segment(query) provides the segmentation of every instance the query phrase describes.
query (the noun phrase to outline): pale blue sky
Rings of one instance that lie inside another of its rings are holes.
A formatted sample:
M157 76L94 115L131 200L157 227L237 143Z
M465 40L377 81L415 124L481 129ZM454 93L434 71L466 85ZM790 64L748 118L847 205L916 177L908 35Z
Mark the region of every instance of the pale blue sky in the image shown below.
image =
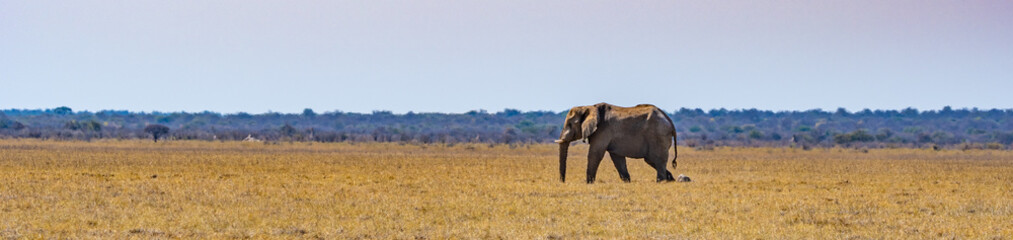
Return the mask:
M653 103L671 112L680 108L755 108L771 110L846 109L938 109L945 106L1013 109L1013 1L539 1L90 1L0 0L0 109L70 107L76 110L121 109L135 111L299 112L305 108L324 111L464 112L481 108L494 112L507 108L562 111L572 106L606 102L622 105Z

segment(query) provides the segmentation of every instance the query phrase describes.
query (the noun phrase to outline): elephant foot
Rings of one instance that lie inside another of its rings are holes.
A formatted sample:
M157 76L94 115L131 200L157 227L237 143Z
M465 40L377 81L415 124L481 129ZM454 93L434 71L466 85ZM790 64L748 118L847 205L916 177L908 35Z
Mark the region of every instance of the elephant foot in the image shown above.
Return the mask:
M660 183L661 182L663 181L668 182L674 181L676 180L672 173L666 170L664 174L660 173L659 173L657 178L656 181Z

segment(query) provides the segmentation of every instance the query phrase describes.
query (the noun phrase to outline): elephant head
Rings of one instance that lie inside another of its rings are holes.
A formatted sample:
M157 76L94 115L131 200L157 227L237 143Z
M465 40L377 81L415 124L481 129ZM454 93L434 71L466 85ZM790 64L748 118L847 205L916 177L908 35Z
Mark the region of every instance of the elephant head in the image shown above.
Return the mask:
M576 140L589 138L595 131L598 127L599 119L600 119L598 106L578 106L570 109L565 119L564 126L559 139L554 141L559 144L560 179L565 183L566 161L568 152L568 148L571 142Z
M556 143L564 143L568 144L572 141L589 138L594 133L598 126L599 120L599 109L595 106L579 106L570 109L565 120L564 126L559 139L555 140Z

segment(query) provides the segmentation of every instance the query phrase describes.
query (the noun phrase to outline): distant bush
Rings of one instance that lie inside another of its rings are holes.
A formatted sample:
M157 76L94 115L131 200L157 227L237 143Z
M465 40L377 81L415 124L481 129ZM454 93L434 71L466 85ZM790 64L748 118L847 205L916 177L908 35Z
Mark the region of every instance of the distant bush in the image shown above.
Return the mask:
M87 131L96 132L101 131L103 125L93 120L83 121L84 122L79 122L75 120L71 120L64 124L64 128L70 130L74 130Z
M833 138L835 143L840 144L848 144L854 142L870 142L875 140L875 136L868 134L865 129L860 129L854 131L850 133L840 134L836 134Z
M158 139L163 136L169 133L170 129L166 126L158 124L151 124L153 125L149 125L144 128L144 132L150 134L152 137L154 142L157 142Z

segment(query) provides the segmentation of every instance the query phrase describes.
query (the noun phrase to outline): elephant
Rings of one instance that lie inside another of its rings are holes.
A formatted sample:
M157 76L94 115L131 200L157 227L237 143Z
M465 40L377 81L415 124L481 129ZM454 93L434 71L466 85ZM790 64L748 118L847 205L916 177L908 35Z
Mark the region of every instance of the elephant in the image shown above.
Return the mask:
M606 152L608 152L623 182L630 182L630 176L627 169L626 158L642 158L657 171L657 182L676 180L666 168L669 147L674 146L676 155L672 159L672 166L674 170L677 166L676 160L678 153L675 126L666 113L654 105L642 104L631 107L622 107L604 103L599 103L591 106L577 106L570 109L566 116L564 125L559 139L554 141L559 144L559 164L560 180L565 183L566 161L569 147L571 142L584 138L589 145L586 181L589 185L595 181L598 167Z

